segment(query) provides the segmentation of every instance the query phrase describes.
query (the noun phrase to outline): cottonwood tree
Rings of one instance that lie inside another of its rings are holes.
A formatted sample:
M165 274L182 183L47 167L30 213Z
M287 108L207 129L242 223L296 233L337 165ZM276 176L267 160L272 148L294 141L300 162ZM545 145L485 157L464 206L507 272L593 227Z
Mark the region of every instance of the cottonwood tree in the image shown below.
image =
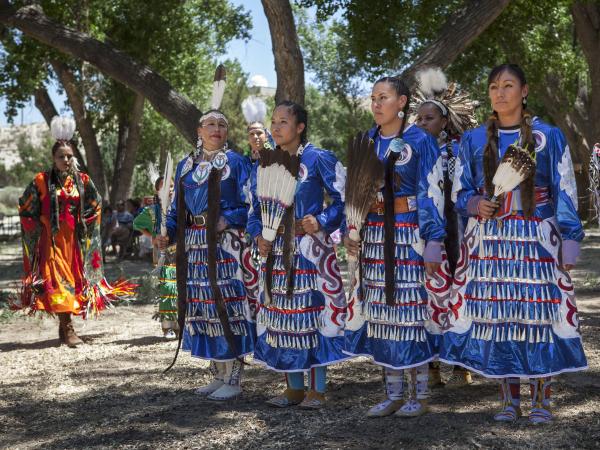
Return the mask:
M111 201L127 196L131 188L131 181L141 134L141 123L146 98L160 111L168 111L173 122L191 143L195 140L195 125L200 112L188 98L192 98L197 102L205 98L207 90L196 87L209 85L214 67L214 58L223 52L226 42L235 37L248 38L249 16L239 7L233 8L224 0L177 2L123 0L101 1L90 0L86 2L65 1L59 2L42 1L39 5L21 5L17 2L0 1L0 23L17 29L22 41L32 38L69 56L66 66L75 76L73 81L79 81L79 93L84 93L84 107L93 110L95 121L102 132L113 132L117 134L117 147L112 164ZM74 16L70 15L82 2L87 8L87 14ZM94 179L93 169L105 167L102 163L92 165L87 161ZM51 64L54 73L62 74L56 64ZM88 77L81 76L85 72L77 69L78 65L86 68ZM154 71L149 66L161 71L169 82ZM71 104L76 120L78 116L76 105ZM78 120L78 127L83 139L83 129ZM80 23L88 25L86 30L81 29ZM67 95L69 83L63 83ZM24 24L24 29L18 28L17 23ZM90 159L89 151L86 145L86 156ZM75 97L68 95L69 103ZM70 53L65 48L76 49ZM101 61L96 67L94 61Z

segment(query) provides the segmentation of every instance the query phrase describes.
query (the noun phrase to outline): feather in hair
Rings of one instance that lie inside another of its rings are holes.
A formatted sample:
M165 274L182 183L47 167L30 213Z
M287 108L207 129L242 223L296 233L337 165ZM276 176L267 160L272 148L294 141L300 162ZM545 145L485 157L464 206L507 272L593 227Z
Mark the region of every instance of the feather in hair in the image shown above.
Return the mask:
M212 95L211 100L211 109L219 110L224 94L226 82L226 71L224 66L221 63L216 69L214 78Z
M431 98L443 92L448 88L448 84L446 76L439 67L432 67L419 71L416 75L419 88L426 98Z
M160 175L156 166L153 162L149 161L147 165L147 168L149 180L152 186L154 186L156 181L160 176Z
M50 128L52 137L56 140L61 140L68 141L72 139L76 128L75 122L73 118L67 117L55 116L51 121Z
M254 96L250 96L242 102L242 111L246 121L249 125L258 122L264 124L265 116L266 118L267 108L266 104L261 98Z

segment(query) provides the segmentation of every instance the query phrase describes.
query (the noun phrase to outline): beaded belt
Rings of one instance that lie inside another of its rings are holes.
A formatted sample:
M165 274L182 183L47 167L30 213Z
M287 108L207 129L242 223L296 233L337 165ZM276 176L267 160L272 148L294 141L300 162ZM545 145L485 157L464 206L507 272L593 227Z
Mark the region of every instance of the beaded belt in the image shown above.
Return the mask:
M416 211L416 200L415 196L404 196L400 197L396 197L394 200L394 213L398 214ZM371 205L369 212L380 215L384 215L385 211L385 203L382 201L377 201Z

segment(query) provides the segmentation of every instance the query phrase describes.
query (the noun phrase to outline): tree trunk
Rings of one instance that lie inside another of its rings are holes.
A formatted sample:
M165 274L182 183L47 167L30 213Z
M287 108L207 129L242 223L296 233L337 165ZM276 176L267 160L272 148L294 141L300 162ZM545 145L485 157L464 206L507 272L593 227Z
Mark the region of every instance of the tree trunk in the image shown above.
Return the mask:
M303 57L300 48L291 6L288 0L262 0L263 8L269 24L272 46L277 77L277 85L275 98L276 104L287 99L303 105L305 101L304 68Z
M51 64L59 80L64 88L76 122L78 130L85 150L88 172L96 187L104 200L108 198L107 182L102 161L100 149L91 118L86 112L84 95L72 71L64 62L57 60L52 60Z
M587 62L589 78L589 91L582 100L583 107L578 110L582 112L583 119L587 122L586 126L582 126L580 131L584 136L587 142L589 152L594 143L600 141L600 30L600 5L598 2L582 1L576 1L572 6L572 13L577 40L582 50Z
M138 94L144 96L160 114L173 124L191 144L195 144L197 122L202 113L189 100L174 90L167 81L149 67L136 62L133 58L109 44L96 40L85 34L57 23L49 19L38 5L28 5L15 10L8 0L0 0L0 24L17 28L29 37L69 55L90 63L108 76L125 85Z
M40 87L35 90L34 95L34 99L35 105L42 115L49 127L52 119L52 118L58 115L58 113L47 91L44 87Z
M143 96L139 94L135 94L132 104L131 110L126 115L122 115L119 119L118 140L114 166L112 188L110 194L110 202L113 206L119 200L125 200L130 197L131 193L133 173L135 168L136 158L137 151L140 143L141 131L141 124L145 100Z
M432 65L444 68L448 66L481 34L487 29L508 5L511 0L471 0L465 7L450 17L442 27L436 40L429 44L409 68L402 73L402 78L412 87L415 82L415 74L425 66Z
M580 144L577 149L578 158L582 164L583 175L577 177L578 185L578 192L580 199L579 212L582 219L589 219L595 214L591 209L592 205L589 193L589 164L592 148L595 143L600 141L600 61L599 57L600 41L600 6L599 2L581 1L575 1L571 8L577 41L581 48L587 62L589 83L589 90L584 89L580 94L575 106L568 116L572 118L575 128L581 137Z

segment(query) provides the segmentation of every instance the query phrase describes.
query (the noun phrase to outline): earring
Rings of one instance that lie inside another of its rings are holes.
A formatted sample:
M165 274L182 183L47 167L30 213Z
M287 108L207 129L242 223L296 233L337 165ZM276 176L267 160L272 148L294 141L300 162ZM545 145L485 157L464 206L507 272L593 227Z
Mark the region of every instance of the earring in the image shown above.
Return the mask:
M439 135L439 138L443 140L445 140L447 137L448 136L446 131L444 130L442 130Z
M404 110L403 112L402 110L397 113L398 118L402 120L403 119L405 115Z
M201 152L202 147L203 143L202 138L199 136L198 136L195 153L195 156L198 156Z
M523 97L522 102L523 107L527 107L527 97Z

